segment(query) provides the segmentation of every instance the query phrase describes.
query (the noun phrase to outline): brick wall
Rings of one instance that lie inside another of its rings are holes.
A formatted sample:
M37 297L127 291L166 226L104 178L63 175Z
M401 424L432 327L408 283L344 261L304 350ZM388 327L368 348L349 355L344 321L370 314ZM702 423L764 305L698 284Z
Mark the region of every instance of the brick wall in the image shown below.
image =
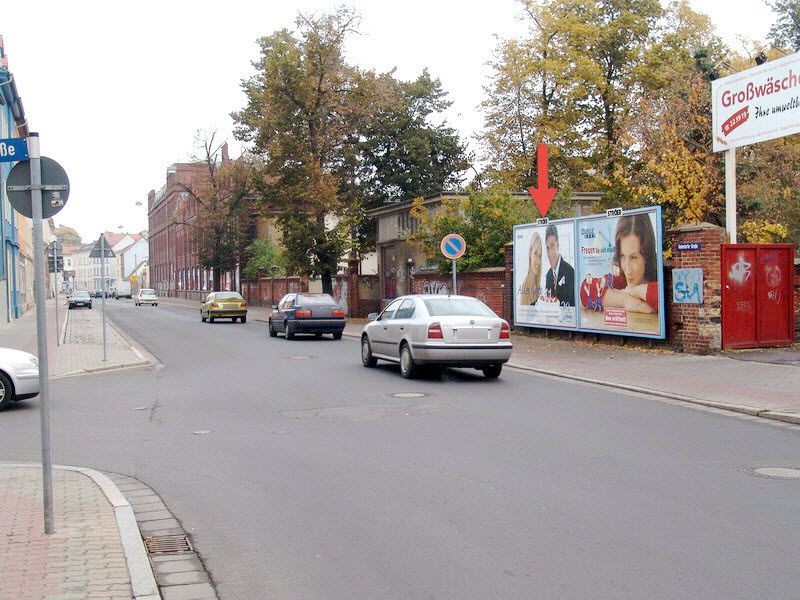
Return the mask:
M703 268L703 304L686 304L672 302L672 274L665 283L665 299L667 307L667 337L671 346L677 350L694 354L708 354L721 350L722 333L721 322L721 252L720 245L726 242L725 229L707 223L680 226L667 232L666 238L673 250L672 269L685 268ZM681 242L699 242L703 245L700 251L677 251L677 244Z
M241 293L248 303L254 306L271 306L275 304L286 294L292 292L303 292L308 290L308 284L306 278L296 277L284 277L282 278L261 278L257 280L243 280L241 286Z
M504 312L504 295L508 287L506 283L506 269L502 267L480 269L472 272L458 273L458 293L478 298L500 316L508 319L507 313ZM433 293L448 293L452 284L452 275L427 274L414 274L412 278L412 289L414 294Z

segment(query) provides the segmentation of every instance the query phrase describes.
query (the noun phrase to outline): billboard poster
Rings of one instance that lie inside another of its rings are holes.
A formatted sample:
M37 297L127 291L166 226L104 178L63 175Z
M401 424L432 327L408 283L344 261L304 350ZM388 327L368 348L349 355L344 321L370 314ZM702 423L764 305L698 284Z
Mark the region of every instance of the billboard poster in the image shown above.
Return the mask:
M712 81L712 111L713 151L717 152L793 134L800 132L800 53L795 53L734 74Z
M575 286L575 232L574 219L564 219L543 224L527 224L514 226L514 290L515 324L527 326L574 329L577 325Z
M665 338L661 226L661 208L657 206L648 208L626 211L610 211L605 215L596 215L576 218L577 251L578 257L576 272L577 284L578 324L579 330L659 338Z

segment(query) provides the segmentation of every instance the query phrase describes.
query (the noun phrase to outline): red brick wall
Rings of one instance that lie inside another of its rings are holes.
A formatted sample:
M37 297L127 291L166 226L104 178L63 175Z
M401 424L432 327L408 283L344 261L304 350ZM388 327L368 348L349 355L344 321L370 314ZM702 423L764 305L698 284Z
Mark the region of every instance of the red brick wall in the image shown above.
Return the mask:
M286 277L282 278L261 278L257 280L243 280L241 293L248 303L255 306L271 306L277 303L281 297L290 292L303 292L308 290L308 285L305 278L297 277Z
M506 272L504 267L495 268L457 274L458 282L458 293L475 297L485 303L496 313L504 318L508 318L504 311L504 295L506 288ZM412 289L414 294L431 293L448 293L452 284L452 276L436 274L413 274Z
M666 237L673 250L672 268L703 268L703 304L682 304L672 302L672 273L665 283L665 303L667 307L667 337L670 344L677 350L694 354L707 354L721 350L722 331L721 324L721 254L720 245L726 242L725 229L706 223L686 225L670 230ZM702 243L702 251L677 251L677 243L690 241Z

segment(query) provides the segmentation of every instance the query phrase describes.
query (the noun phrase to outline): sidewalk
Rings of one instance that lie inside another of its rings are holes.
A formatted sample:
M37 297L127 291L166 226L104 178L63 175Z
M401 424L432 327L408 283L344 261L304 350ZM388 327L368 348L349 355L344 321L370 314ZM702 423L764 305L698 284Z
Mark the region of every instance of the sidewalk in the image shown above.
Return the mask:
M158 361L133 340L115 328L112 322L107 319L106 328L106 361L103 360L102 316L99 301L95 301L93 310L81 309L68 310L66 305L60 304L58 308L59 330L63 343L58 346L55 325L55 306L53 298L46 301L49 371L51 379L112 369L144 365ZM0 326L0 346L19 349L38 355L35 309L31 308L17 320Z
M161 598L130 506L114 484L106 477L96 471L58 467L53 468L53 502L54 534L44 534L41 466L32 465L0 464L0 546L0 564L4 565L0 580L0 600L35 599L81 599L98 598L152 600Z
M800 424L800 347L732 352L706 356L678 353L661 348L648 349L621 346L612 338L594 342L576 337L570 340L560 333L547 338L543 332L513 331L512 336L514 351L508 366L528 371L724 409L756 416ZM345 336L359 338L366 319L349 319L345 331ZM199 321L199 302L164 297L163 304L179 305L197 311ZM271 308L250 306L249 311L252 320L266 322Z

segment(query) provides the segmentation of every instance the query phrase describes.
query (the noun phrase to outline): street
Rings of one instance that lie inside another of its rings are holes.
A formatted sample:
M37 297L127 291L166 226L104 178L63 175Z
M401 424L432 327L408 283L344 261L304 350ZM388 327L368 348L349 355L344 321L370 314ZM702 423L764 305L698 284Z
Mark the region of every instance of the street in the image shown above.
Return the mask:
M51 384L53 462L131 475L152 487L183 525L214 579L221 598L334 599L638 598L783 599L796 596L800 482L756 477L750 469L800 464L800 429L506 368L498 380L486 380L478 371L448 370L443 379L403 380L394 364L363 368L357 339L269 338L263 321L200 323L199 310L167 305L137 307L123 299L107 303L110 318L160 360L161 366L58 379ZM0 455L6 461L40 460L38 401L15 404L0 418Z

